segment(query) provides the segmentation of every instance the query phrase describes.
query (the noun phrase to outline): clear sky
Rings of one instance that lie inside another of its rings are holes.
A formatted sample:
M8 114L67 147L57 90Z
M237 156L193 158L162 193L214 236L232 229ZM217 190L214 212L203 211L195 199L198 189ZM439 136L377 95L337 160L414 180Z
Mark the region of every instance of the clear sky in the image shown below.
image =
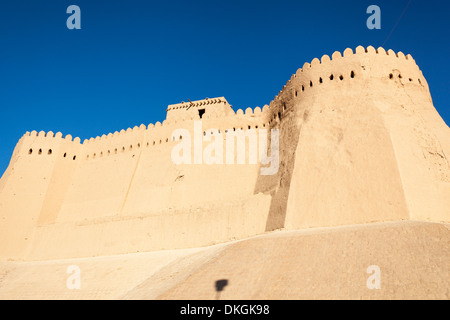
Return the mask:
M450 1L432 0L412 0L401 20L399 18L410 0L362 0L282 1L249 0L167 1L110 0L106 1L66 0L0 0L0 176L6 169L16 143L26 131L54 131L85 139L132 127L164 120L167 105L183 101L225 96L234 109L267 105L297 69L314 58L360 45L379 47L386 41L385 48L412 54L428 81L435 106L446 122L450 123L450 101L448 91L450 74L449 59ZM367 7L373 4L381 7L381 30L370 30L366 27ZM66 25L68 5L79 5L81 12L81 30L69 30ZM397 26L388 38L397 21Z

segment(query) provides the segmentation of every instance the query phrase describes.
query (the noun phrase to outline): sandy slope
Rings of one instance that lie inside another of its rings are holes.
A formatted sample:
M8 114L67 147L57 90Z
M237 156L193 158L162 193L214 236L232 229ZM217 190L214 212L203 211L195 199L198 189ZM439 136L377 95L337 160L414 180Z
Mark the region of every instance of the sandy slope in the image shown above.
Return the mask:
M408 221L400 221L334 228L321 228L297 231L279 231L239 241L203 248L184 250L173 250L102 257L32 262L6 262L0 265L0 299L210 299L417 299L450 299L450 230L449 225ZM66 286L66 268L70 265L78 265L81 270L82 290L68 290ZM365 284L369 275L366 271L369 265L379 265L381 272L381 290L369 290ZM222 279L228 280L228 284L219 296L215 289L215 282Z

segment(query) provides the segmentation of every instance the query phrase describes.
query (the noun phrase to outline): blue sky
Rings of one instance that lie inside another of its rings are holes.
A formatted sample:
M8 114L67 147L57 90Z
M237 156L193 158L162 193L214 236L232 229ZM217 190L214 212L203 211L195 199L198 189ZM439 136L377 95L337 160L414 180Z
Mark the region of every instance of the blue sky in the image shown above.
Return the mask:
M6 169L15 145L20 137L28 130L59 132L84 139L132 127L164 120L167 105L182 101L202 99L206 97L225 96L235 109L260 106L269 103L295 71L313 58L361 45L378 47L383 44L410 0L382 0L266 1L262 0L218 1L126 1L44 0L40 1L0 0L0 175ZM450 111L448 90L450 46L448 39L450 2L437 0L412 0L410 6L386 43L385 48L412 54L428 81L435 106L446 122L450 124ZM81 30L70 30L66 27L67 7L74 4L81 8ZM381 30L368 30L366 8L373 3L381 8Z

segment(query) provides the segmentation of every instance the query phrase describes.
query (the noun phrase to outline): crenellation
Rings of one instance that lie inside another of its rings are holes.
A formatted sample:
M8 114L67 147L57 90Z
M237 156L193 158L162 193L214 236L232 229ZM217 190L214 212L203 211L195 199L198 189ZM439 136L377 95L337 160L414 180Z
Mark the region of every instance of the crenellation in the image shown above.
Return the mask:
M352 56L353 54L353 50L350 48L346 48L343 53L344 58L345 57Z

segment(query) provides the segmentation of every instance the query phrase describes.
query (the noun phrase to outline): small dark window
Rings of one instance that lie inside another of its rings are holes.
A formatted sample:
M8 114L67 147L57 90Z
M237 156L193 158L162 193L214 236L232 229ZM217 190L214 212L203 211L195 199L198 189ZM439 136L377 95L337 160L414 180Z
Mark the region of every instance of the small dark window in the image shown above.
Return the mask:
M42 149L39 149L39 150L38 154L41 155L42 153Z
M64 153L63 157L66 158L67 154L68 153Z
M130 145L129 148L130 152L132 149L132 145Z
M139 142L137 146L139 149L141 146Z
M341 80L341 82L344 78L341 74L339 78Z
M334 80L334 75L332 75L334 74L330 75L330 80Z
M310 87L314 86L313 85L312 81L310 81Z
M250 124L248 127L248 130L252 129L251 128Z
M125 147L123 146L122 148L122 152L125 152Z
M295 93L296 98L298 94L296 90Z
M389 77L389 79L393 79L393 74L390 74Z
M355 76L355 75L354 71L351 71L351 78L354 78Z
M110 150L108 150L108 157L111 153Z
M114 151L116 155L118 151L116 147Z
M322 84L323 82L323 80L320 76L319 83Z
M166 142L170 141L168 140L170 139L166 138Z
M33 151L34 150L30 149L29 150L28 154L30 154L31 155Z
M155 143L157 142L153 141L153 145L157 144Z
M74 155L73 160L76 160L76 156L75 157Z
M48 151L48 155L51 155L52 154L52 150L50 148Z
M282 113L278 112L278 117L281 121L281 114Z
M409 78L409 81L412 82L414 80L411 78Z
M400 74L398 75L399 79L402 79L402 75Z
M303 84L302 87L302 91L306 90L305 89Z
M205 113L205 109L200 109L198 110L200 119L202 119L203 114Z

